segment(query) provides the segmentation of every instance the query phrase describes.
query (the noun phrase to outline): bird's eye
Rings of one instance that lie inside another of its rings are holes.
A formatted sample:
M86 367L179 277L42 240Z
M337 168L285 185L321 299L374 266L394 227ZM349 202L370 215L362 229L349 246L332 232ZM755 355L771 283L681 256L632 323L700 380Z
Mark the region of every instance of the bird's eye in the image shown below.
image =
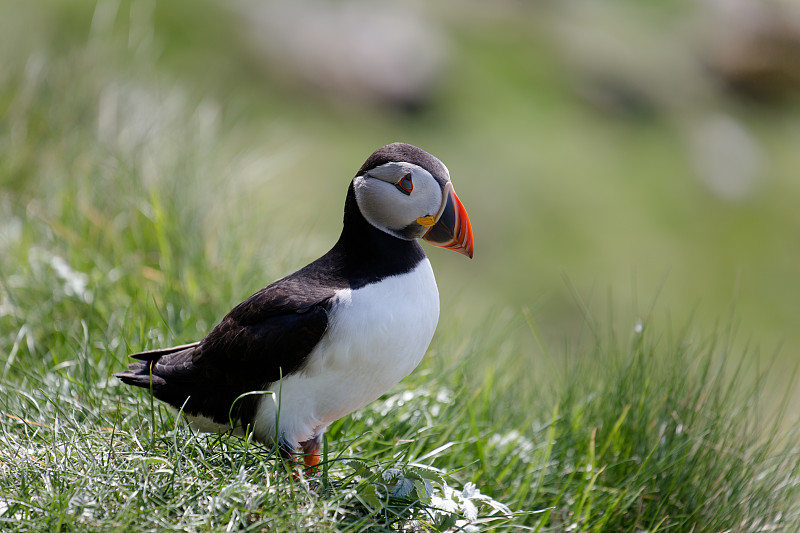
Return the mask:
M395 184L398 189L406 195L410 195L413 190L412 173L407 173Z

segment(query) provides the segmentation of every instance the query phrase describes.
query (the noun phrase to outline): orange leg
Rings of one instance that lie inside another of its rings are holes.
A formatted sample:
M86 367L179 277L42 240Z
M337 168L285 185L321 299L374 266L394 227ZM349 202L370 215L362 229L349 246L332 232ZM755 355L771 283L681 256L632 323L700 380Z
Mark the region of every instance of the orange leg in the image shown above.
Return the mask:
M320 461L320 457L319 453L321 445L321 435L319 435L314 438L300 444L302 450L304 454L303 460L306 467L306 475L312 475L316 474L318 465Z
M304 462L307 468L307 471L313 471L320 461L320 456L317 454L306 454L304 457Z

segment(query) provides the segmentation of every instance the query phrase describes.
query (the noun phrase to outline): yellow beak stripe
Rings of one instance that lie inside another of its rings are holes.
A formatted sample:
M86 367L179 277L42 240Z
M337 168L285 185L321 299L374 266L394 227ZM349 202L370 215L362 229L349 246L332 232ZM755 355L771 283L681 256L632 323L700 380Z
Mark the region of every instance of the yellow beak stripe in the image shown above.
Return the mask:
M420 217L415 221L419 224L423 226L428 227L433 226L435 223L435 219L433 216L429 215L427 216Z

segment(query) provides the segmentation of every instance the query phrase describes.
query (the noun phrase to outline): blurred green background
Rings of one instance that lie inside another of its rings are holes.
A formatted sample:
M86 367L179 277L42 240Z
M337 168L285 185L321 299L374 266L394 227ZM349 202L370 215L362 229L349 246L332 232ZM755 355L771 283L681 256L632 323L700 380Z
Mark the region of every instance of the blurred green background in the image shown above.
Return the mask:
M585 325L584 307L593 315L617 314L617 327L630 328L655 305L655 315L708 332L733 321L740 344L770 354L780 349L781 372L793 368L800 350L800 117L800 15L792 3L731 0L648 2L535 1L396 3L356 1L246 2L120 0L31 2L0 2L0 252L21 233L17 225L59 217L59 197L72 197L80 218L100 212L112 225L120 196L145 194L154 183L181 199L194 234L175 237L176 255L182 238L203 240L208 254L234 269L253 268L252 286L230 288L230 299L210 314L219 316L251 292L322 254L338 237L345 190L355 171L374 149L393 140L414 143L443 159L471 218L475 234L475 259L430 249L443 301L442 326L459 324L464 336L484 322L510 320L509 334L534 345L522 313L527 309L549 346L578 343ZM140 182L129 189L106 185L124 164ZM196 303L215 288L187 286ZM96 203L98 189L114 201Z

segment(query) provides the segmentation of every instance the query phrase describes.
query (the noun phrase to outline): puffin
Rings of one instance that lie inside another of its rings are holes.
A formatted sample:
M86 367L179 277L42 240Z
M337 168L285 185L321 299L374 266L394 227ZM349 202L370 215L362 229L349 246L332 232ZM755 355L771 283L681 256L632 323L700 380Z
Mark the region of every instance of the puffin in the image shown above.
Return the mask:
M232 309L201 341L133 354L128 370L114 375L126 384L149 390L152 395L185 415L194 429L207 432L251 433L255 441L278 446L281 455L298 463L299 453L310 470L318 465L322 436L330 424L376 400L414 370L421 361L433 337L440 311L438 290L431 265L418 239L473 257L473 234L468 214L454 190L447 167L438 158L411 144L394 143L381 147L369 156L349 184L345 201L342 231L338 240L326 254L301 269L266 286Z

